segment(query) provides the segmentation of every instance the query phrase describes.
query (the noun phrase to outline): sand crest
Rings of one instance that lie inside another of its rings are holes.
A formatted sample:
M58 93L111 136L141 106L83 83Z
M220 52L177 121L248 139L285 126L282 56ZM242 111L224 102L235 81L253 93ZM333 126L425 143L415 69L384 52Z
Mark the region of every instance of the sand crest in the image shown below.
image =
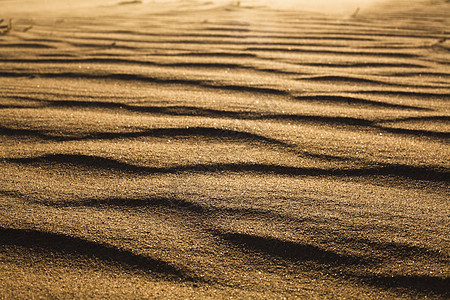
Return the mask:
M5 1L0 2L0 298L175 298L309 298L313 299L450 298L450 221L449 188L450 86L449 1L363 1L358 7L350 1L338 9L296 2L252 1L44 1Z

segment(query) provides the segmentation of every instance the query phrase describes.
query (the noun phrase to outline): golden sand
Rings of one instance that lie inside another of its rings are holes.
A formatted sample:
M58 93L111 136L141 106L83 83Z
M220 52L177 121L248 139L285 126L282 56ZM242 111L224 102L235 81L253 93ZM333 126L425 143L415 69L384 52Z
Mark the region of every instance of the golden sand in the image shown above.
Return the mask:
M0 1L0 299L69 298L121 299L126 298L248 298L381 299L450 298L449 177L450 96L449 47L450 3L446 1L386 1L372 5L319 8L294 2L278 6L269 1L86 1L77 3L43 1Z

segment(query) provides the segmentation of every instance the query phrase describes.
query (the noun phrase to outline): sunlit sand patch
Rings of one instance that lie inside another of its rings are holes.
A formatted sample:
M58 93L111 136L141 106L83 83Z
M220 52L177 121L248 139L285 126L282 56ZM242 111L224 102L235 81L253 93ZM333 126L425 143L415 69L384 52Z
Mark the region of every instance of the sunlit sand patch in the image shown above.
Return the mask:
M2 0L0 4L0 252L0 294L7 298L326 298L446 299L450 294L448 219L450 73L448 69L448 0L387 1L154 0L132 1L115 0L75 1Z

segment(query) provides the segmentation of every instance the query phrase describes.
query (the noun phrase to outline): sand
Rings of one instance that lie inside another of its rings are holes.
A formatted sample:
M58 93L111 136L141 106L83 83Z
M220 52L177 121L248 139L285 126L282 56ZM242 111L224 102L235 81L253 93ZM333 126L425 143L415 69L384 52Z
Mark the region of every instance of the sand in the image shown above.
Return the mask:
M26 1L0 1L0 166L0 299L140 298L230 298L395 299L450 298L450 207L449 203L450 71L449 41L450 9L449 1L364 1L358 10L352 1L320 7L299 2L241 1L89 1Z

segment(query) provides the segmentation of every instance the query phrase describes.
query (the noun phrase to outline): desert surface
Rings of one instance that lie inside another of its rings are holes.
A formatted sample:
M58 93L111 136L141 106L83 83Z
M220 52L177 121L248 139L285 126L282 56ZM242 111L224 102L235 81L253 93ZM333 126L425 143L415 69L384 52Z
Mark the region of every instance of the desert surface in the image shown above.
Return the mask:
M449 203L450 119L450 2L441 0L387 1L251 1L64 1L2 0L0 10L0 299L143 299L250 299L450 299L450 207Z

